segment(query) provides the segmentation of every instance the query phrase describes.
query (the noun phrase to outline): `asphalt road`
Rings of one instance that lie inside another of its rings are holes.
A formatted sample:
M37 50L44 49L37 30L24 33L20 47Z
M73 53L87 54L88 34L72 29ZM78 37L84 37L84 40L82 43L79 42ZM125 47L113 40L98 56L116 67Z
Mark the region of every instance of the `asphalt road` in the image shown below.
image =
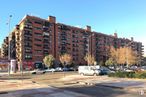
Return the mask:
M59 89L63 89L75 92L80 93L91 96L92 97L146 97L146 95L140 95L140 92L139 91L135 92L130 92L126 90L114 88L106 87L98 85L94 86L77 85L76 86L64 87L63 87Z

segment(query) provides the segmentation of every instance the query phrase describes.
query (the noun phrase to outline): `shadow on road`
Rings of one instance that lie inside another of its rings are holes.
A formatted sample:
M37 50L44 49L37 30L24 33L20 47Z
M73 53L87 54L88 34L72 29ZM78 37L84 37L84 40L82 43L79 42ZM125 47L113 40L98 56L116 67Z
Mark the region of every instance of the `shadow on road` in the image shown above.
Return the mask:
M96 84L94 85L78 85L74 86L76 85L72 86L60 87L60 89L62 89L75 92L85 94L83 95L87 95L93 97L146 97L143 95L141 95L137 92L130 92L123 89L117 88L106 87L101 85L102 84Z

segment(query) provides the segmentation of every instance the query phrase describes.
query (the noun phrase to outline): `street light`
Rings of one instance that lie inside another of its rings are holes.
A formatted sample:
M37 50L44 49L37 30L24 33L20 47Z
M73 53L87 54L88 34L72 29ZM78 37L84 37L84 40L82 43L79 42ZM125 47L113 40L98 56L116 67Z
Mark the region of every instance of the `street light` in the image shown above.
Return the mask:
M8 23L7 21L8 28L9 26L8 31L9 34L8 39L8 58L9 62L8 69L8 75L10 75L10 65L11 57L11 53L9 52L11 52L10 48L11 50L10 43L10 24L12 16L11 14L9 17Z

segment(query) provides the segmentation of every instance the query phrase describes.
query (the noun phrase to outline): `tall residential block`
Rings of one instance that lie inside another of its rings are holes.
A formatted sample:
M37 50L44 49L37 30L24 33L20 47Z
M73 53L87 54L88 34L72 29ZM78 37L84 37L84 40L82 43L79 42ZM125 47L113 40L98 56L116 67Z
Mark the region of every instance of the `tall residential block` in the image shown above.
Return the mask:
M73 63L81 65L82 64L86 64L86 62L84 59L85 55L88 53L95 57L95 58L98 63L103 62L105 62L109 57L109 51L111 46L113 46L116 48L122 47L127 45L133 48L133 50L137 51L138 55L142 58L143 54L143 46L141 42L137 42L132 39L134 38L128 39L122 38L118 38L117 32L113 34L115 35L108 35L98 32L94 32L91 27L87 25L85 29L72 26L61 23L57 23L56 21L56 17L52 16L49 16L48 19L43 19L38 17L27 15L19 22L19 23L12 32L9 37L10 39L11 58L16 58L18 63L18 64L22 64L25 66L29 66L33 67L34 62L42 62L44 57L49 54L51 54L55 57L58 62L56 63L59 63L59 56L62 54L66 53L70 54L73 58ZM8 43L5 38L2 48L2 55L8 55L7 53L8 47Z
M3 41L1 49L1 57L4 58L8 58L8 37L6 37Z
M0 50L0 59L2 56L1 51L1 47Z

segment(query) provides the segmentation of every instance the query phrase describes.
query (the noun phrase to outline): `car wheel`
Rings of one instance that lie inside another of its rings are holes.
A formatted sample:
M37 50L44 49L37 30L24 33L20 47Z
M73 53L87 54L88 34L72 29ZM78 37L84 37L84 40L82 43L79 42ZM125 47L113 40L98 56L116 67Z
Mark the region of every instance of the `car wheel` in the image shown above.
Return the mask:
M31 73L34 74L36 74L36 72Z
M92 75L97 76L97 74L95 73Z
M84 74L85 73L81 73L79 74L83 76Z

